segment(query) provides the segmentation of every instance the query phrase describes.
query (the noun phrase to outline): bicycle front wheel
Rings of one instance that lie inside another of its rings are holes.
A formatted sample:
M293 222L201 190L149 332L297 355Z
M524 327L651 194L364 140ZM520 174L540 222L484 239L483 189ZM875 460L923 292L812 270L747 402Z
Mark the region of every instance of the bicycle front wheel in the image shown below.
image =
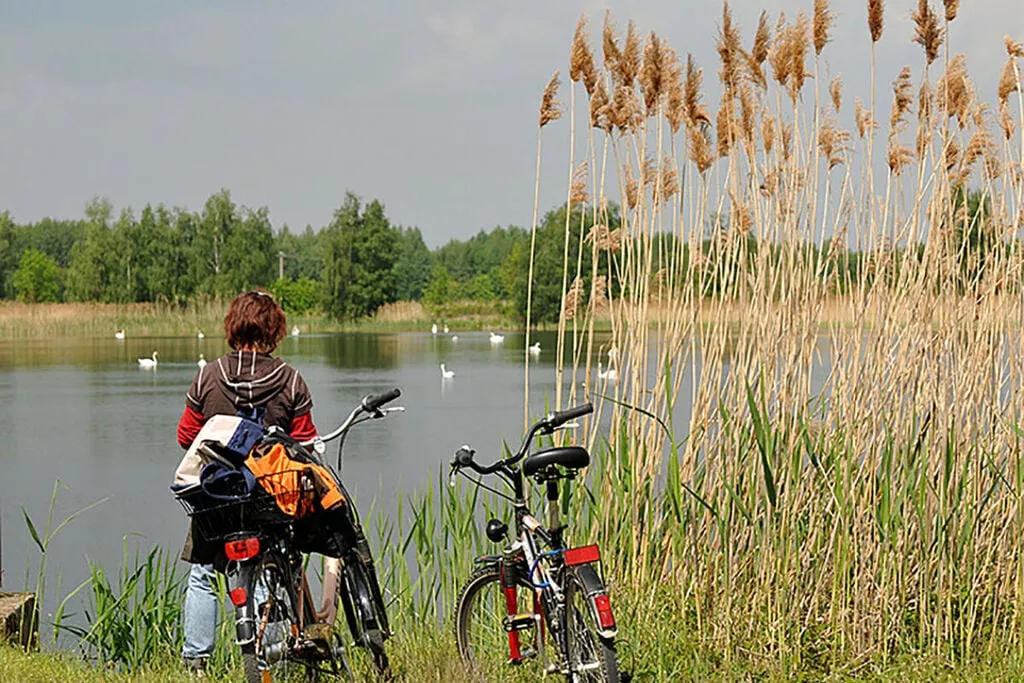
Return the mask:
M595 618L587 597L587 593L577 571L570 571L566 576L565 596L566 600L566 633L569 662L569 680L590 683L618 683L620 679L616 649L614 638L606 638L599 635Z
M456 637L460 655L475 677L484 680L537 680L548 666L544 643L546 635L540 609L534 602L535 591L528 587L517 588L512 611L520 617L516 621L517 630L510 633L506 628L511 598L505 592L501 584L500 566L490 565L479 568L472 574L460 593L456 608Z

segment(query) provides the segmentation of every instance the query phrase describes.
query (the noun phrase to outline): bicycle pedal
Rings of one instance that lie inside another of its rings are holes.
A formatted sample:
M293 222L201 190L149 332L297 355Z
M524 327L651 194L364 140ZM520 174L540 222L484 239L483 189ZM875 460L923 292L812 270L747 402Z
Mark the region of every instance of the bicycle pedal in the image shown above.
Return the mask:
M506 631L508 632L525 630L536 626L536 619L534 613L521 613L513 616L506 616L503 624Z

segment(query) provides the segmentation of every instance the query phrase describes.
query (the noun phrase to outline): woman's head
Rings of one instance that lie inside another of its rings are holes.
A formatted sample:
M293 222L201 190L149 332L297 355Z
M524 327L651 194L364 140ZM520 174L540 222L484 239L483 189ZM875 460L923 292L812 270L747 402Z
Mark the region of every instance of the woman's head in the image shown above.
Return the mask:
M272 352L286 333L286 318L284 312L270 294L262 290L252 290L238 295L231 301L224 323L226 340L233 350L244 349L267 353Z

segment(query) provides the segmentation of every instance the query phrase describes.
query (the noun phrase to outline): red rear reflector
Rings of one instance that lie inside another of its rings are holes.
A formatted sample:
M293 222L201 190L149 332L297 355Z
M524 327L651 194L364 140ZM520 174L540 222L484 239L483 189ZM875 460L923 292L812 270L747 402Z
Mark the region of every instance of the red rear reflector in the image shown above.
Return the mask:
M615 626L615 621L610 602L609 596L605 594L601 594L594 598L594 603L597 610L599 624L602 629L608 629Z
M232 602L236 607L244 605L248 599L247 591L245 587L239 587L230 591L230 598Z
M598 545L587 546L564 550L564 559L566 566L572 566L600 561L600 553Z
M259 540L257 537L248 537L250 538L239 539L231 541L225 543L224 547L227 558L232 561L238 561L250 559L258 554L260 549Z

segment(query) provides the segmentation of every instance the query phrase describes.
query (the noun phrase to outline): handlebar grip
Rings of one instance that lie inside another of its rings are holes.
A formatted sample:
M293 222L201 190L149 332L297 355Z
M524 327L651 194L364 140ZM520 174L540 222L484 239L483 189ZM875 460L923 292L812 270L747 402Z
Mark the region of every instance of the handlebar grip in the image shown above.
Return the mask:
M364 409L369 412L375 411L384 405L398 398L401 394L400 389L396 387L386 392L379 394L370 394L363 398L362 405Z
M584 416L593 413L594 409L592 402L590 402L562 411L553 413L547 422L551 428L556 428L576 418Z

